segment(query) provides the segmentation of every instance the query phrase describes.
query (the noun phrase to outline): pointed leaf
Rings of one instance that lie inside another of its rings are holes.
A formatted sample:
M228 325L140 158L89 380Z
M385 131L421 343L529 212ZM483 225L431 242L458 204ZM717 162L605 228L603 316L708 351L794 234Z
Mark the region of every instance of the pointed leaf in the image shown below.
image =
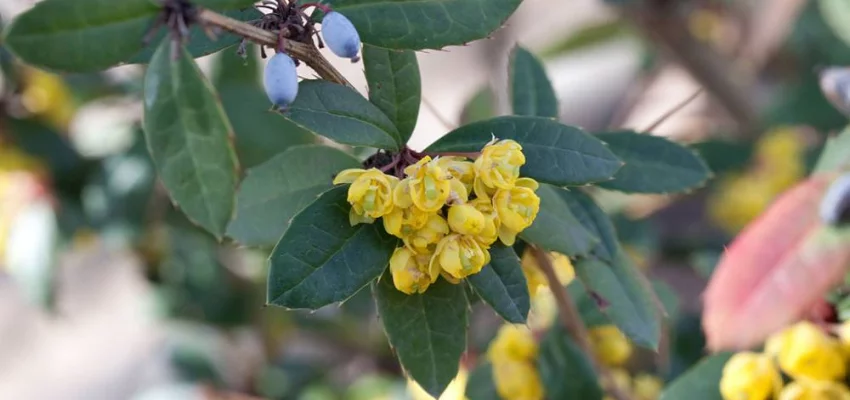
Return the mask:
M607 261L611 261L618 250L619 243L613 223L606 213L597 205L593 198L579 190L558 190L557 192L566 203L571 212L587 231L601 240L594 247L591 252L596 256Z
M391 276L387 272L373 287L378 307L378 312L388 338L407 374L432 396L438 397L457 375L461 356L466 348L466 333L468 325L468 306L462 285L454 285L440 278L422 294L407 295L397 290L393 285Z
M174 201L190 219L220 238L232 214L235 199L237 162L231 144L231 127L212 87L206 80L192 58L182 47L177 60L171 57L171 40L165 39L152 59L144 79L144 126L147 145L163 183Z
M711 172L701 158L692 150L662 137L628 131L603 133L595 135L607 143L611 150L626 163L615 175L614 180L600 183L599 187L630 193L667 193L684 191L701 187L711 176Z
M402 142L408 141L415 127L418 117L421 98L421 79L416 54L412 51L396 51L365 45L363 49L363 60L365 68L365 73L369 86L369 100L384 112L395 125L399 132Z
M550 330L540 344L538 360L538 368L545 390L547 399L566 399L601 400L603 396L595 371L587 356L560 327L560 325Z
M621 331L634 342L639 345L651 349L656 349L660 338L660 311L657 306L658 301L645 278L635 268L620 250L616 255L612 263L607 263L595 258L580 259L574 264L577 275L588 290L597 293L606 301L607 307L602 310Z
M318 195L332 187L332 179L335 174L346 168L357 168L361 165L355 158L337 149L319 145L304 145L293 147L262 164L249 170L239 189L235 217L228 227L227 234L244 245L255 246L270 246L278 241L289 225L290 220L299 212L314 201Z
M535 244L549 251L554 251L574 257L588 254L600 241L592 232L585 228L572 212L569 206L560 195L566 190L549 185L541 184L536 194L540 197L540 210L532 226L520 233L520 237L527 242Z
M381 223L350 225L349 220L350 206L347 201L348 185L333 188L322 194L293 218L288 228L270 255L267 297L268 304L295 309L316 309L329 304L347 299L382 274L398 241L384 232Z
M530 300L526 280L521 268L520 259L511 247L507 247L503 245L495 245L490 248L491 261L489 265L484 267L478 274L471 275L467 279L478 295L486 302L504 319L508 322L520 324L526 323L530 305Z
M300 83L298 95L295 101L282 115L289 120L312 132L326 137L342 144L380 148L391 150L398 150L402 144L399 134L392 121L379 109L354 90L345 86L321 80L305 80Z
M458 45L486 37L501 26L520 4L522 0L332 0L333 8L349 18L356 27L363 42L383 48L416 50L429 49L439 49L451 45Z
M542 63L531 53L518 45L511 54L510 65L510 81L513 109L514 115L520 115L558 118L558 102L554 91Z
M579 185L607 180L614 176L622 163L607 147L602 141L578 128L561 124L549 118L521 116L505 116L478 122L463 126L449 133L428 148L429 152L479 152L494 136L499 139L512 139L522 144L527 163L521 169L521 175L533 178L539 181L561 186L570 185Z
M681 399L704 400L724 400L719 391L719 384L723 368L732 355L731 353L720 353L705 358L668 385L661 394L660 400L676 400Z

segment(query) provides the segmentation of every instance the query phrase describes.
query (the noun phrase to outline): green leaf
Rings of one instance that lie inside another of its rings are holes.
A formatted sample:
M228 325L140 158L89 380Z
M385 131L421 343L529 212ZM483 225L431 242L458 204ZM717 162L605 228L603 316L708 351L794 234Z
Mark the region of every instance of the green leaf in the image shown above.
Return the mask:
M257 1L253 0L193 0L192 2L197 5L212 9L221 10L228 10L242 8L246 8L251 6Z
M118 8L113 0L50 0L39 2L31 9L18 16L6 30L4 42L13 53L29 64L52 70L72 72L86 72L102 70L128 60L143 48L142 39L160 10L156 2L148 0L123 0Z
M438 397L457 375L461 356L465 350L468 322L468 305L462 285L454 285L440 278L422 294L407 295L397 290L393 285L391 275L387 273L372 287L377 303L379 315L388 338L407 374L432 396Z
M664 311L669 319L674 319L678 316L680 308L680 301L675 291L668 283L660 280L652 280L651 282L653 289L664 308Z
M594 255L607 261L611 261L618 250L618 238L613 223L606 213L601 209L592 197L577 189L573 190L558 190L557 192L566 203L571 212L587 231L601 240L594 247L591 252Z
M606 142L610 148L625 164L616 174L613 180L599 183L599 187L630 193L665 193L686 191L700 187L711 177L711 172L701 158L692 150L662 137L628 131L596 134L598 138Z
M520 324L526 323L530 305L530 299L525 278L521 268L520 259L511 247L496 245L490 248L491 261L489 265L484 267L478 274L471 275L467 279L478 295L493 308L495 312L508 322Z
M742 170L747 167L754 151L754 147L752 142L734 142L726 140L716 139L711 139L693 144L690 147L697 151L700 156L705 162L708 168L716 175L721 175L726 171Z
M501 26L520 4L522 0L332 0L333 9L349 18L355 26L364 43L384 48L417 50L428 49L439 49L451 45L458 45L486 37Z
M580 283L572 283L567 286L567 291L575 303L584 323L589 327L593 327L611 324L611 320L601 311L596 301L588 293L585 287Z
M212 73L214 85L219 89L230 84L245 85L251 85L261 89L259 57L256 46L246 46L244 58L235 51L222 52L217 55Z
M463 126L449 133L428 148L429 152L479 152L494 136L498 139L512 139L522 144L527 163L521 168L521 175L533 178L541 182L562 186L569 185L579 185L611 179L623 163L607 147L602 141L578 128L561 124L549 118L521 116L505 116L478 122Z
M148 148L164 185L175 202L191 220L221 238L232 213L235 199L237 176L237 162L231 144L231 127L211 85L206 80L192 58L182 47L176 60L171 57L172 42L166 38L162 43L152 59L144 78L144 126Z
M470 373L466 387L465 396L467 399L482 400L500 400L493 378L492 365L487 362L482 362Z
M546 393L546 398L553 399L565 399L602 400L603 393L600 387L593 367L586 355L558 325L550 330L540 344L538 360L538 368Z
M815 173L824 172L835 171L835 172L844 170L850 167L850 127L847 127L839 134L828 138L814 170Z
M705 358L667 386L662 393L660 399L663 400L676 400L680 399L701 400L721 400L723 399L719 391L719 382L722 375L722 370L727 361L731 358L732 353L720 353Z
M381 148L389 150L399 150L403 144L399 134L392 121L379 109L354 90L348 87L321 80L305 80L300 83L298 97L283 114L287 119L308 130L343 144Z
M270 246L277 242L286 230L292 217L314 201L319 194L331 188L333 176L340 171L347 168L357 168L361 165L355 158L337 149L319 145L304 145L293 147L264 163L249 170L238 191L235 217L228 227L227 234L242 244L252 246Z
M621 250L616 256L613 262L607 263L595 258L587 258L578 260L574 264L577 275L585 286L587 290L595 292L603 298L607 304L606 308L602 310L620 329L627 336L638 345L655 350L657 348L660 336L660 317L654 292L650 289L649 284L630 262Z
M850 3L845 0L819 0L818 3L823 19L837 37L844 41L850 47Z
M543 64L531 53L518 45L512 52L510 59L509 75L514 115L535 116L553 118L558 118L558 102L553 88L547 76Z
M495 97L492 90L489 86L485 86L476 92L469 100L464 107L462 111L460 120L463 125L488 119L495 117L496 115Z
M375 279L383 272L397 243L396 239L385 233L380 223L350 226L349 219L350 206L347 200L348 185L335 187L324 193L295 216L269 257L269 269L267 298L268 304L295 309L316 309L334 302L345 300Z
M561 196L561 192L566 190L542 183L536 193L540 198L540 210L532 226L520 233L520 237L527 242L535 244L549 251L555 251L573 257L587 255L601 240L585 228L572 212L569 206Z
M239 36L225 32L217 36L214 40L207 36L203 28L199 23L190 28L189 42L185 46L187 50L192 56L196 58L208 55L230 47L238 43L242 39ZM231 10L222 12L225 16L241 21L248 21L261 18L262 13L253 8L248 8L243 10ZM154 46L147 46L126 62L131 64L138 63L148 63L156 49ZM168 31L165 27L161 27L150 43L158 43L166 37Z
M369 87L369 100L385 113L395 125L398 130L402 142L408 141L415 127L418 117L421 98L421 81L419 68L416 55L413 51L396 51L365 45L363 49L363 59L366 77Z

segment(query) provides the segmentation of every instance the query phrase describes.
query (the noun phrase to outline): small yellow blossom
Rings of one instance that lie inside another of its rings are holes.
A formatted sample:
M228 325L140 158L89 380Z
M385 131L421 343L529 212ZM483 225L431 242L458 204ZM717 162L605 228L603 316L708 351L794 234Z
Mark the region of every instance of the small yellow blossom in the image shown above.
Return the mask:
M440 241L450 232L450 228L444 218L438 214L434 213L428 215L428 219L423 227L414 231L408 235L402 237L406 246L420 254L432 253Z
M711 195L708 201L708 211L711 218L718 226L731 233L739 231L768 207L777 194L770 182L748 175L733 175L723 178L718 185L717 191Z
M437 159L437 164L443 169L449 172L452 176L464 185L467 193L471 193L473 189L473 185L475 180L475 172L473 162L463 157L451 156L445 156Z
M474 236L478 235L484 230L487 220L481 212L473 206L468 204L463 204L459 205L455 205L449 208L447 221L451 229L455 232L461 234Z
M846 368L843 352L840 343L811 322L802 321L779 333L781 339L776 339L772 342L769 351L776 355L780 368L789 375L797 379L805 378L819 380L835 380L844 379Z
M478 273L484 266L490 262L490 255L488 249L483 246L472 237L458 234L452 234L443 238L437 245L434 256L431 261L431 269L439 268L457 279L462 279L470 275Z
M538 345L530 329L524 325L512 324L503 324L490 344L487 353L488 358L492 363L496 363L502 360L532 360L537 356L538 350Z
M407 294L422 293L436 280L436 274L431 276L429 270L429 265L430 255L420 255L404 247L400 247L395 250L389 262L394 285L400 291Z
M842 323L838 330L837 334L843 350L844 350L845 356L850 357L850 319Z
M634 395L635 400L657 400L660 396L663 386L663 382L658 377L646 374L639 374L633 378L633 387L632 392Z
M25 86L21 96L21 102L27 110L43 119L56 129L63 130L67 128L73 117L76 110L71 90L60 76L37 69L29 68L25 77Z
M615 325L602 325L590 329L589 334L594 352L601 362L609 366L618 366L623 364L632 355L632 345L621 331Z
M531 188L518 186L511 189L501 189L496 193L493 201L494 207L498 214L500 222L499 238L507 245L513 245L517 234L530 226L538 214L540 205L540 199Z
M401 208L396 206L393 211L383 217L383 224L386 231L396 237L403 238L411 234L417 230L423 228L428 221L430 214L420 210L416 207Z
M453 176L448 171L444 171L439 165L428 156L426 156L418 162L405 168L404 172L408 176L409 194L414 205L424 211L429 212L435 212L440 210L446 203L451 193Z
M481 183L490 188L507 189L511 189L519 177L520 171L520 167L525 164L526 160L520 144L512 140L503 140L487 145L482 149L481 155L475 160L474 165L475 172Z
M782 381L779 372L768 355L749 352L741 352L732 356L724 366L720 383L720 391L724 400L765 400L771 398L771 395L778 393L782 386Z
M493 377L497 392L503 399L520 400L542 400L544 395L542 382L534 364L530 362L520 361L503 361L493 364Z
M376 219L388 214L393 210L393 191L398 182L397 178L385 174L377 169L373 168L368 170L358 169L349 169L341 171L334 180L333 184L350 183L347 200L352 206L350 217L352 225L363 222L371 223Z
M850 391L845 384L828 381L801 380L790 383L780 393L779 400L850 400Z
M485 224L480 233L475 236L480 243L484 245L489 246L495 242L498 238L498 234L500 223L498 215L492 205L492 202L486 198L478 198L468 203L484 215L485 219Z
M548 286L547 278L540 269L538 262L531 249L526 249L521 259L521 266L527 282L528 290L530 295L534 296L540 288ZM552 263L559 280L562 285L567 285L575 278L575 272L570 260L567 256L557 252L549 252Z

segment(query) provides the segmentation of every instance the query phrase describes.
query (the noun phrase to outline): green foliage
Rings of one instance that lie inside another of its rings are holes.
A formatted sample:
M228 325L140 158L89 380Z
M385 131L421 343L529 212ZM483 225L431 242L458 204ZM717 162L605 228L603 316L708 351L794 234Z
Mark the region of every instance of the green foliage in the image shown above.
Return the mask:
M230 219L235 201L237 162L230 142L232 130L211 86L206 80L189 54L182 47L176 60L171 57L172 41L164 40L154 56L145 76L145 105L144 124L148 147L163 183L173 199L189 218L219 238L223 236L227 223Z
M395 125L400 135L401 142L407 142L414 130L418 117L421 98L421 82L418 63L414 51L396 51L365 45L363 49L363 59L366 77L369 85L369 100L384 112Z
M329 189L295 216L269 257L269 270L267 296L269 304L294 309L316 309L334 302L345 300L381 275L384 270L397 243L397 239L388 235L379 224L362 224L351 226L349 222L349 205L346 200L348 185Z
M603 396L596 374L588 357L560 327L555 327L550 330L541 342L538 359L538 367L546 394L546 398L555 399L577 398L591 400L601 400Z
M482 271L469 277L468 281L479 297L487 303L507 322L525 324L530 307L530 298L525 277L521 268L520 260L513 248L500 245L496 245L490 249L491 261Z
M818 4L822 15L827 25L832 29L833 33L847 44L850 45L850 3L842 0L818 0Z
M847 158L848 150L850 150L850 126L834 136L829 137L819 158L815 167L814 172L840 171L845 170L850 166L850 160Z
M571 212L586 230L599 239L598 243L591 249L590 253L594 256L607 261L612 261L619 248L615 229L610 219L591 197L579 190L557 190L559 196L567 205Z
M686 398L700 400L722 400L719 390L719 383L723 367L732 354L728 353L720 353L704 359L665 388L661 396L661 400L670 400Z
M572 212L568 204L560 195L566 190L549 185L542 184L536 193L540 198L540 210L537 217L531 226L520 234L521 239L537 245L549 251L555 251L574 257L583 256L589 253L600 240L584 227Z
M554 118L558 118L558 102L556 96L542 64L534 55L524 48L518 46L513 49L510 60L510 85L514 115L536 116Z
M438 397L457 375L460 358L466 348L466 334L468 322L468 307L463 286L451 284L440 277L425 293L412 295L403 294L393 286L391 275L387 273L372 287L377 301L379 315L390 343L394 349L406 373L422 386L432 396Z
M527 163L522 168L522 175L535 179L541 182L561 186L587 184L611 179L623 164L607 147L602 141L578 128L561 124L548 118L521 116L508 116L495 118L466 125L452 131L429 147L427 151L440 152L477 152L494 137L501 139L512 139L522 144Z
M492 365L487 362L482 362L470 373L467 384L465 395L468 399L485 400L499 400L500 398L496 390L493 380Z

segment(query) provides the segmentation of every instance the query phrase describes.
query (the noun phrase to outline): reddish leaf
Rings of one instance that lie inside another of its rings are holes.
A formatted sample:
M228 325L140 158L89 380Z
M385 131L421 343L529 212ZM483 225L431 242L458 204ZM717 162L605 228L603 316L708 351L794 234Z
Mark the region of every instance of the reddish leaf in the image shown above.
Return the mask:
M835 176L829 173L811 177L792 188L775 201L765 213L747 227L730 245L720 261L704 295L703 325L710 350L739 350L753 347L763 342L768 335L802 318L810 308L818 304L829 289L841 281L850 258L850 236L824 225L818 218L818 204Z

